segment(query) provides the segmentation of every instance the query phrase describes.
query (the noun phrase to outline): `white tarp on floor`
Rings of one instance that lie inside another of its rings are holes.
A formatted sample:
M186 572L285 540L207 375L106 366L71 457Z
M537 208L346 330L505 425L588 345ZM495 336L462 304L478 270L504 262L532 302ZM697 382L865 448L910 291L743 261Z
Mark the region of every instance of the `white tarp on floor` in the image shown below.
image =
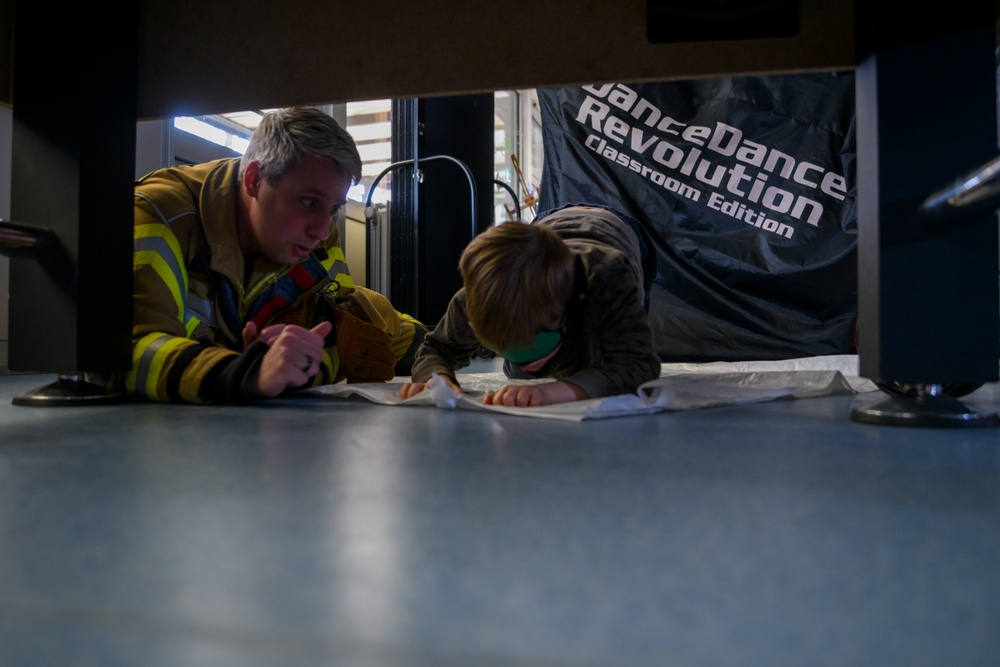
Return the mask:
M699 364L663 364L660 378L643 385L637 393L548 406L524 408L484 405L483 396L515 381L509 380L500 371L487 373L463 373L459 377L464 392L457 396L438 378L433 378L424 392L404 401L399 398L399 389L409 378L395 378L392 382L326 385L309 391L331 397L360 396L378 404L481 410L530 417L576 421L741 404L792 398L804 398L837 394L851 394L878 390L874 383L858 376L858 357L854 355L832 355L779 361L751 362L719 362ZM522 383L550 381L539 380Z

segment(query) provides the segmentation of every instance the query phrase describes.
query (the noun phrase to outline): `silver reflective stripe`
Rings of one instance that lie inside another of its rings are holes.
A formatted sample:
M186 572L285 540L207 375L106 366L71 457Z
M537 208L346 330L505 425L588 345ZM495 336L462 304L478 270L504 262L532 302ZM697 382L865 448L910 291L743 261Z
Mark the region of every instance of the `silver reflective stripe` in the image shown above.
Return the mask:
M156 354L162 346L173 339L170 335L163 335L158 338L147 345L143 351L136 372L136 391L144 395L146 394L146 384L150 373L150 369L154 362Z
M160 236L145 236L134 239L134 248L135 252L146 251L154 252L163 259L175 278L175 285L170 286L172 291L176 289L183 294L185 287L184 276L185 274L177 258L166 239Z
M335 278L341 274L350 275L348 267L345 261L338 259L329 266L328 273L329 276Z
M212 301L188 294L186 302L186 313L187 319L194 317L212 328L217 328L215 316L215 310Z

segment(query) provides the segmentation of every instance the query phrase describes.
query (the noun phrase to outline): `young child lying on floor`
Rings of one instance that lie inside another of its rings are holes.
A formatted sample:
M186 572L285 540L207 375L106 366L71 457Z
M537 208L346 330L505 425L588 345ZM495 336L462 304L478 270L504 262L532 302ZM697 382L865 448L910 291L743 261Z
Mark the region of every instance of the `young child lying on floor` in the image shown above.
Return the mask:
M532 223L506 222L481 232L464 250L459 265L464 285L451 299L446 314L418 348L412 369L411 381L401 388L400 397L406 399L424 390L433 373L443 376L456 392L461 390L454 371L466 366L482 344L504 359L503 369L508 379L555 378L556 382L508 385L486 396L484 403L519 407L544 405L635 392L641 384L660 376L660 360L653 347L648 311L648 289L655 275L655 257L638 222L601 206L571 205L539 217Z

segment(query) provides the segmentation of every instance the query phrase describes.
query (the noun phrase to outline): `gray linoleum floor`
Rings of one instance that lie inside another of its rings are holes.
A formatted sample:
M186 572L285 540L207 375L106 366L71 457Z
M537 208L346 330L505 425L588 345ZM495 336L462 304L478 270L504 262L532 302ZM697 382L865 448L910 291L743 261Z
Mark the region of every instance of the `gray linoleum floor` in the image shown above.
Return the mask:
M201 407L145 404L59 408L13 407L11 398L50 381L54 376L0 375L0 665L89 666L559 666L1000 666L1000 428L929 429L855 424L847 416L860 397L839 396L571 423L467 411L381 406L359 399L290 398L255 407Z

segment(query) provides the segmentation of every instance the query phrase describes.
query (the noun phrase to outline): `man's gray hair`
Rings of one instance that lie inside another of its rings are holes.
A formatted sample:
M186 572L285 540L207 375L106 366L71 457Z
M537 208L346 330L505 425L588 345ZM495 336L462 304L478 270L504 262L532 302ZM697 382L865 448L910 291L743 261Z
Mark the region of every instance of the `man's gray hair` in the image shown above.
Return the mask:
M266 113L252 135L239 167L239 177L241 182L247 166L251 161L257 161L260 165L262 176L272 181L297 166L305 154L328 159L341 167L355 184L361 181L361 159L355 142L351 135L329 115L314 107L290 107Z

